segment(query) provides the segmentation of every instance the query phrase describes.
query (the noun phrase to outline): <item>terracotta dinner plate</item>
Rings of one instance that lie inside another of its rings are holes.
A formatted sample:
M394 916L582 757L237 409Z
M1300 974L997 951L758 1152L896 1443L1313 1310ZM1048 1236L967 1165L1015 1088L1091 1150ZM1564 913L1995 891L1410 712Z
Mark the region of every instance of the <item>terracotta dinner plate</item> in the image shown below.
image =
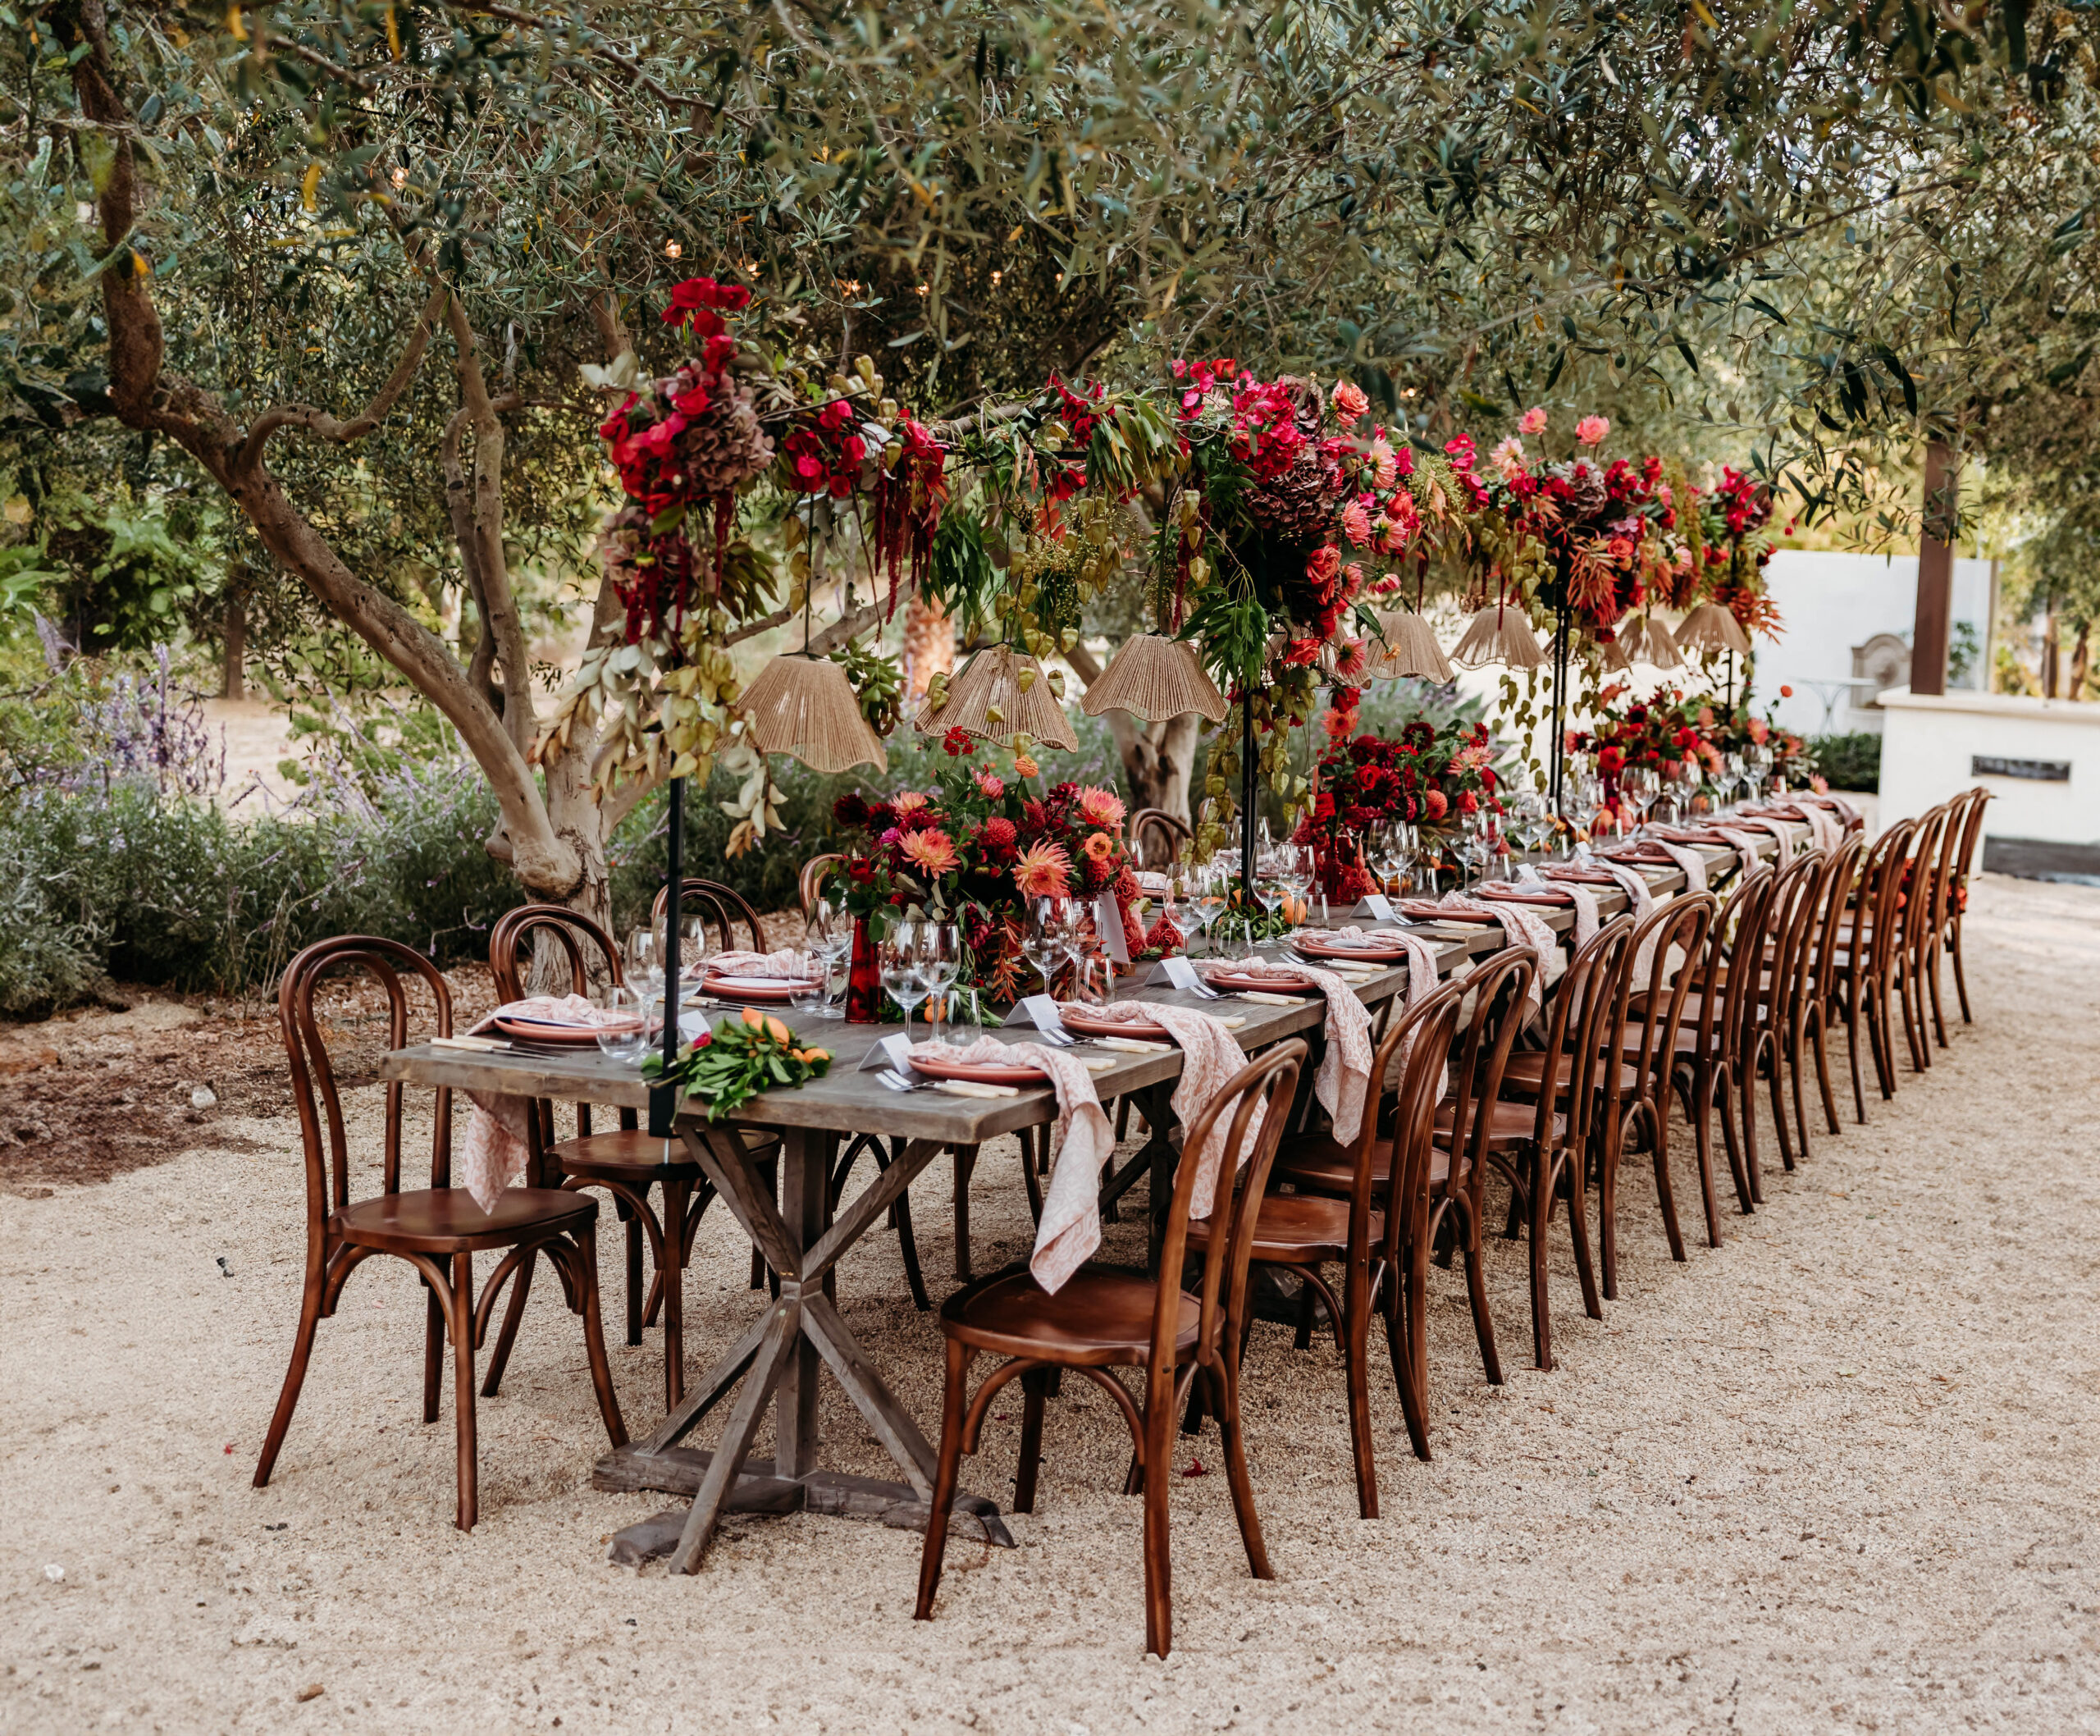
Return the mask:
M1518 885L1504 886L1491 884L1478 889L1477 895L1495 902L1551 906L1566 906L1573 903L1572 894L1560 889Z
M1414 920L1436 921L1480 924L1493 923L1498 921L1491 912L1470 911L1445 907L1427 902L1404 900L1395 907L1401 914Z
M584 1026L524 1018L498 1016L493 1022L495 1029L512 1038L541 1043L596 1046L600 1030L615 1027ZM623 1027L630 1030L640 1027L638 1019Z
M700 986L703 993L722 998L757 1003L786 1003L799 993L815 986L814 980L708 975L702 977Z
M1656 844L1645 842L1632 847L1609 852L1597 852L1604 859L1623 863L1674 866L1667 852Z
M936 1053L934 1044L915 1045L911 1052L911 1067L930 1078L998 1085L1024 1085L1047 1083L1048 1076L1038 1066L1030 1063L1012 1064L990 1062L968 1063L954 1061Z
M1617 881L1608 871L1596 868L1572 867L1549 870L1550 879L1578 884L1608 886L1616 886Z
M1227 970L1213 972L1206 980L1212 987L1230 992L1258 992L1289 994L1317 994L1320 987L1309 978L1257 975Z
M1395 962L1408 957L1404 944L1390 939L1369 939L1359 943L1318 939L1310 934L1301 934L1294 943L1299 953L1308 957L1378 963Z
M1171 1034L1165 1027L1150 1021L1115 1021L1092 1015L1079 1007L1066 1006L1059 1007L1060 1020L1066 1030L1073 1034L1090 1036L1121 1036L1144 1041L1172 1041Z

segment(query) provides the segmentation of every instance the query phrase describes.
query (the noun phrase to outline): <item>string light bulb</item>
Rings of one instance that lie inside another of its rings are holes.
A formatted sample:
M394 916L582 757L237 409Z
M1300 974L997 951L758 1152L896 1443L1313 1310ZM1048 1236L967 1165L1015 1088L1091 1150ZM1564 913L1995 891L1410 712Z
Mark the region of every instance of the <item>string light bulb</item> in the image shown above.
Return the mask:
M682 256L682 244L673 239L664 243L664 251L666 258L675 261Z

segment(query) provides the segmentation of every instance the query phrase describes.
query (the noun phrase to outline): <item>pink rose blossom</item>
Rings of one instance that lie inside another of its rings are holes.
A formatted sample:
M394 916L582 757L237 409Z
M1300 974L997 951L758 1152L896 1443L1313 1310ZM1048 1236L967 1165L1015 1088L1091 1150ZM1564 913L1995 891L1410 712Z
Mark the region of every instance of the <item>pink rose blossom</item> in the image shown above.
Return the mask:
M1367 542L1372 534L1371 523L1368 513L1360 501L1352 500L1344 508L1341 516L1342 527L1352 546L1361 547Z
M1489 455L1489 464L1507 482L1524 472L1527 463L1522 441L1513 436L1502 441L1492 449Z
M1343 380L1337 382L1331 395L1331 400L1336 411L1344 423L1353 425L1367 413L1369 401L1365 393L1352 381Z
M989 799L997 800L1004 794L1004 781L997 775L987 770L980 770L976 773L975 780L981 794Z
M1591 415L1580 419L1577 427L1577 438L1580 444L1590 446L1600 445L1608 436L1611 428L1609 418L1598 415Z
M1548 423L1548 413L1544 406L1535 406L1523 413L1518 425L1521 432L1526 436L1536 436L1544 433Z

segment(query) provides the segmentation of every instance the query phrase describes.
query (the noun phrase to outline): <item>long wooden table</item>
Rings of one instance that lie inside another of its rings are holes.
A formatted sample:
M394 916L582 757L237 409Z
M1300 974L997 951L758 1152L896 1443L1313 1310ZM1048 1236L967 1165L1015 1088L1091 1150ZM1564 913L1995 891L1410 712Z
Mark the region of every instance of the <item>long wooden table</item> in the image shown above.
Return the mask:
M994 1100L929 1091L897 1094L859 1067L872 1046L900 1028L835 1024L822 1031L834 1058L829 1075L792 1090L763 1094L719 1124L686 1105L677 1135L778 1279L778 1291L722 1359L646 1437L605 1455L593 1474L600 1488L690 1493L692 1505L623 1532L614 1554L628 1560L669 1552L675 1571L695 1571L724 1512L812 1510L923 1528L928 1521L936 1453L847 1327L829 1293L838 1260L871 1229L936 1154L1054 1120L1056 1098L1047 1088ZM422 1045L389 1054L381 1076L425 1085L647 1109L647 1089L637 1071L591 1051L479 1053ZM1180 1051L1142 1055L1101 1049L1114 1063L1093 1076L1102 1098L1137 1096L1151 1131L1144 1149L1102 1183L1104 1207L1147 1174L1155 1213L1169 1193L1168 1096L1181 1068ZM818 1464L817 1398L819 1364L828 1367L905 1477L901 1483L829 1472ZM897 1141L897 1154L876 1180L833 1216L829 1158L834 1138L866 1133ZM1322 1024L1325 1003L1317 998L1285 1007L1235 1000L1240 1046L1250 1053ZM1505 943L1500 924L1419 923L1410 925L1436 946L1440 974ZM1004 1546L1012 1542L994 1501L964 1493L950 1520ZM780 1133L778 1204L736 1128L773 1128ZM709 1452L678 1445L733 1390L735 1393L718 1447ZM1164 986L1129 989L1122 998L1220 1011L1224 1004ZM1358 992L1374 1008L1406 988L1407 971L1395 967L1367 980ZM750 1447L770 1400L776 1415L772 1461L750 1460ZM1637 864L1655 893L1681 889L1686 875L1674 866ZM1618 887L1596 886L1601 914L1614 915L1630 902ZM1573 925L1572 908L1532 906L1558 934ZM1732 850L1704 847L1710 877L1735 866Z

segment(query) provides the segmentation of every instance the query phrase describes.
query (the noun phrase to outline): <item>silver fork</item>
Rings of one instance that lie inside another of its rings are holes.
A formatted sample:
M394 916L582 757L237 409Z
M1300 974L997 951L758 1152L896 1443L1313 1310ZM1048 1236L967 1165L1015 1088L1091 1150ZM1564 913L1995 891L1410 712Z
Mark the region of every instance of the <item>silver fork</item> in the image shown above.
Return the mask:
M894 1090L900 1092L911 1092L929 1088L934 1081L928 1080L911 1080L893 1070L883 1070L874 1074L877 1081Z

